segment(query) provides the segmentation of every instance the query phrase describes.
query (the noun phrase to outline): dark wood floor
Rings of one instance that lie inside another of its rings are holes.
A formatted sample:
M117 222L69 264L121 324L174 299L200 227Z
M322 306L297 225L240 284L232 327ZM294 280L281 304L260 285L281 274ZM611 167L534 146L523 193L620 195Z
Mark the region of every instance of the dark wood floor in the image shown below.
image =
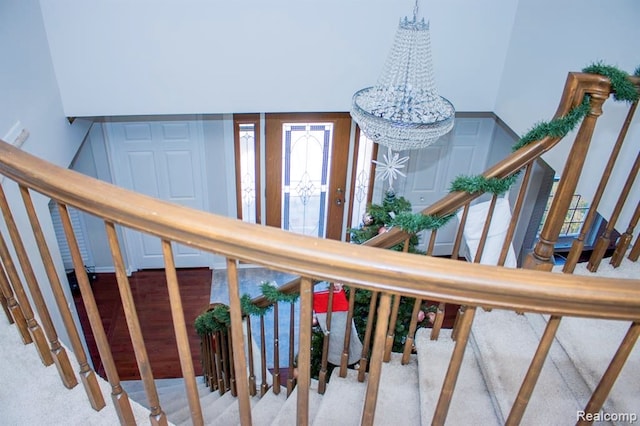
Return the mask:
M133 273L129 280L135 304L152 369L155 378L182 377L170 308L165 275L163 270L146 270ZM115 274L96 274L97 277L92 287L121 381L140 378L115 277ZM197 374L201 374L199 339L194 328L194 319L209 307L212 271L206 268L196 268L178 270L178 278L194 366ZM78 294L75 299L77 309L85 334L89 351L97 373L106 378L103 366L100 359L81 298Z
M164 270L145 270L133 273L129 280L135 304L152 369L154 378L165 378L182 377L171 315ZM119 375L121 380L135 380L140 378L114 273L97 274L92 288ZM200 352L200 341L194 327L194 319L209 307L212 277L212 271L206 268L178 269L178 278L194 366L197 375L201 375ZM91 358L98 374L106 379L106 375L91 331L82 299L78 293L74 299L85 335ZM452 328L458 305L447 305L443 328ZM286 368L280 371L286 375Z

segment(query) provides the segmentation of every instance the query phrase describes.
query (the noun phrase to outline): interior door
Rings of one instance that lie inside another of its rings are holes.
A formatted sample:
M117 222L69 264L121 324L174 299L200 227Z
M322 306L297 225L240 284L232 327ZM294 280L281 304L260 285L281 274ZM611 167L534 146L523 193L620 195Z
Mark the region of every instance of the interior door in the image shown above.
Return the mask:
M407 178L404 190L404 195L411 203L414 212L418 212L436 202L448 194L450 184L458 175L474 175L485 171L493 127L493 120L482 117L474 118L475 117L458 119L453 131L441 138L435 143L423 149L408 151L410 158L407 169ZM453 247L458 223L454 220L438 230L433 255L445 255L450 254ZM421 248L425 250L425 244L428 238L421 238Z
M343 236L343 223L345 203L345 190L348 162L349 142L351 119L348 113L311 113L309 114L267 114L265 118L266 182L266 213L267 225L276 227L307 235L340 240Z
M206 193L203 189L204 183L204 155L202 123L196 119L176 121L126 121L105 123L107 141L111 158L113 178L117 185L167 201L202 210L206 209ZM132 230L125 229L125 242L131 263L133 269L152 269L165 267L159 238ZM204 252L182 245L174 244L174 258L177 267L199 267L210 266L211 256Z

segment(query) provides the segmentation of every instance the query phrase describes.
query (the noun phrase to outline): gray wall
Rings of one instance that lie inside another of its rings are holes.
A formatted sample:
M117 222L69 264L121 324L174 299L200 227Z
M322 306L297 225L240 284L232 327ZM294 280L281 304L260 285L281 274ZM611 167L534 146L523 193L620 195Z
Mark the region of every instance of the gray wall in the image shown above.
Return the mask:
M30 136L21 149L63 167L68 167L75 155L91 124L89 120L76 120L71 126L65 117L50 54L39 2L34 0L0 2L0 54L4 57L0 80L0 92L3 100L0 104L0 138L18 121L29 131ZM28 253L38 253L29 225L17 186L5 179L2 184L20 230L25 237L24 242ZM60 279L66 284L66 276L57 246L48 207L48 198L35 195L33 200L46 239L53 250L52 254ZM34 255L31 260L34 271L62 341L68 344L68 338L57 311L44 268L38 256ZM0 227L3 237L9 238L3 220ZM67 298L71 300L69 289L64 285ZM75 314L75 308L71 302L71 307Z
M640 59L634 46L635 40L640 39L640 3L636 0L592 0L570 1L544 0L519 0L501 80L501 85L494 111L517 133L521 135L541 120L550 120L555 112L569 71L578 71L597 61L616 66L631 74L640 64ZM598 121L594 137L577 192L591 200L629 105L609 99L603 107L604 114ZM611 176L609 188L600 204L599 212L608 217L620 192L615 189L623 186L636 155L640 138L640 127L637 114L619 158L618 166ZM564 166L574 135L569 135L561 144L543 155L544 160L560 174ZM626 228L635 207L635 202L628 202L618 221L618 228ZM629 196L630 200L640 200L640 185L636 182Z

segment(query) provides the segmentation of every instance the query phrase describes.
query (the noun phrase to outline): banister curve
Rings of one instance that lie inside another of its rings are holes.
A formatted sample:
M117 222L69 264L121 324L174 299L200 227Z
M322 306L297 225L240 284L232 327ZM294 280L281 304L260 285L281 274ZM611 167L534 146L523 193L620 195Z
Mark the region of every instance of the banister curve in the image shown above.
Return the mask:
M374 290L389 291L452 303L478 305L561 315L572 315L599 318L640 320L640 279L624 280L594 277L587 277L487 266L458 261L407 254L296 234L275 228L245 223L239 220L189 208L145 196L49 163L0 140L0 172L18 183L59 201L109 221L166 239L228 257L320 280L349 283L355 286Z
M584 73L570 72L567 77L559 105L552 119L564 116L573 108L577 106L582 102L585 95L597 95L607 98L611 92L611 85L609 79L601 75ZM487 178L505 178L515 173L537 158L557 145L563 139L558 137L547 137L529 144L512 153L485 171L482 175ZM440 200L422 210L421 214L443 216L453 213L467 203L483 194L472 194L457 191L449 193ZM375 247L389 248L404 241L410 234L398 228L392 228L388 232L378 235L363 244ZM640 91L640 77L628 77Z

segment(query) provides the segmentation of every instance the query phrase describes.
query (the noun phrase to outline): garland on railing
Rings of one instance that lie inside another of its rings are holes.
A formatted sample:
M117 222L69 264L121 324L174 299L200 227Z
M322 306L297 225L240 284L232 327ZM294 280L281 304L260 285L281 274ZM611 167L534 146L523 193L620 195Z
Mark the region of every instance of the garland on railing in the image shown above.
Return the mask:
M221 304L199 315L195 320L195 327L196 331L200 336L225 330L229 327L230 323L229 307Z
M269 283L265 282L260 286L262 293L266 299L273 303L281 302L286 303L295 303L299 298L299 293L295 293L287 294L282 292L275 286Z
M414 251L417 244L417 233L426 229L438 229L445 225L455 214L442 216L415 214L411 213L411 203L402 197L397 197L392 193L387 193L382 205L371 205L363 219L363 227L351 229L352 242L360 244L390 227L395 226L411 234L409 251ZM515 151L535 141L548 137L561 138L573 130L589 111L589 98L586 94L581 104L573 108L564 116L556 118L548 122L541 122L536 125L514 144L511 151ZM473 176L459 176L451 183L450 192L486 193L501 194L507 191L515 182L520 172L505 178L487 178L481 175ZM605 65L599 62L585 68L582 72L603 75L609 78L615 100L619 101L636 102L640 95L628 78L628 74L614 67ZM228 305L221 304L195 318L195 327L198 334L203 335L228 329L231 323ZM300 294L284 294L274 285L264 281L261 286L262 293L266 299L273 303L281 302L294 303L298 300ZM241 298L241 309L244 315L261 316L267 313L273 305L262 308L252 303L250 295L244 294ZM403 332L397 328L404 327L404 321L398 321L396 331L398 336ZM640 65L634 71L634 76L640 76ZM398 250L403 248L401 244L393 248ZM368 302L362 305L368 309Z
M386 232L388 226L399 226L403 229L409 229L413 230L409 243L409 252L413 253L417 252L416 247L419 241L416 233L423 229L439 226L441 222L451 219L448 217L439 218L437 217L411 213L411 203L403 197L397 197L393 191L388 191L385 196L381 205L374 204L370 206L363 218L363 225L358 228L351 228L347 231L350 233L352 243L361 244L381 233ZM399 244L391 248L399 252L404 249L404 244Z
M548 122L541 122L536 125L517 141L512 148L512 153L535 141L541 140L546 137L561 138L573 130L589 111L590 107L589 103L590 99L586 94L581 104L573 108L565 115L554 119ZM610 79L614 100L632 102L638 100L639 94L635 86L629 79L629 75L615 67L598 62L583 69L585 73L602 75ZM467 176L460 176L451 183L451 192L462 191L469 193L484 192L498 195L507 191L515 182L520 171L510 176L502 179L494 178L487 178L481 175L471 177ZM636 71L640 71L640 66Z
M629 80L629 75L625 72L613 66L605 65L600 61L583 69L583 72L591 74L598 74L609 78L614 95L614 99L619 101L634 102L638 99L640 95L636 89L634 84ZM634 73L637 77L639 74L640 67L638 67Z
M556 118L548 122L540 122L530 130L512 146L512 153L523 147L533 142L548 136L556 138L561 138L565 136L576 127L579 122L586 116L590 108L590 97L586 95L581 104L573 108L564 116Z
M548 122L543 121L538 123L514 144L512 148L512 153L533 142L547 137L562 138L574 129L590 110L589 96L585 95L583 101L562 117L558 117ZM505 178L488 178L482 175L470 176L458 176L450 185L449 192L486 193L498 195L506 193L516 181L521 171L519 171ZM583 69L585 73L598 74L609 78L614 98L617 101L636 102L640 95L635 86L629 79L629 74L612 66L597 62ZM454 215L450 215L442 217L410 212L410 203L408 212L404 211L388 218L384 223L383 231L395 225L406 232L414 234L426 229L438 229L446 224ZM375 217L385 210L384 206L372 204L368 211L368 215ZM640 76L640 65L634 71L634 76ZM355 241L354 242L360 243L364 241L357 237ZM363 229L367 227L367 221L363 220ZM350 229L353 238L355 229ZM369 238L375 237L373 233Z
M212 309L200 314L195 320L195 327L196 331L200 336L225 330L229 328L231 324L229 306L223 304L219 304ZM263 282L260 287L261 291L265 298L273 304L278 302L289 303L295 303L299 297L299 293L286 294L278 290L277 286L268 282ZM272 309L272 305L265 307L260 307L254 304L250 295L244 294L240 297L241 310L244 315L257 316L262 316Z
M411 214L413 213L403 212L396 216L391 222L393 226L397 226L407 232L414 234L423 230L430 229L438 229L445 225L449 220L455 216L455 214L446 215L440 217L433 215Z

